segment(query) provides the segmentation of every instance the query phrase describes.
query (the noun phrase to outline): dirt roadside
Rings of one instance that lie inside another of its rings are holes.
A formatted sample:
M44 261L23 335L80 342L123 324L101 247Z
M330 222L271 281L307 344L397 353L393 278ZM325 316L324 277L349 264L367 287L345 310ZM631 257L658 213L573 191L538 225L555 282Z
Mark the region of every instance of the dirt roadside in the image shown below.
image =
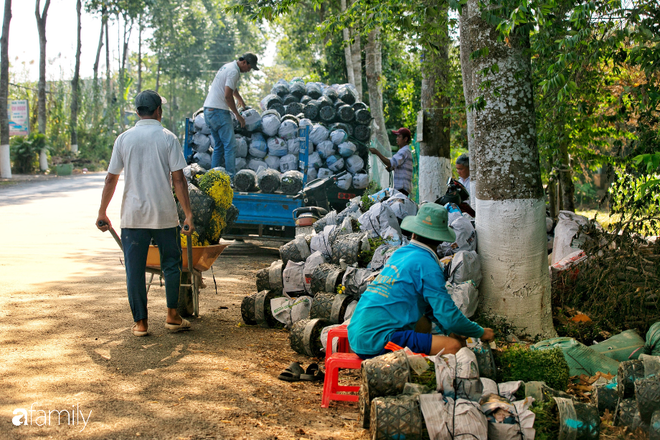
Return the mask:
M322 383L278 381L277 376L294 359L306 366L320 360L298 355L289 348L288 332L243 325L239 307L244 296L255 292L255 272L278 258L277 243L251 241L230 245L212 267L219 290L216 296L211 270L204 273L207 286L200 295L200 318L193 320L193 332L170 334L163 328L165 316L164 287L154 287L149 296L150 336L138 339L130 333L131 317L125 291L125 281L120 252L109 235L91 229L100 196L101 180L87 180L81 194L40 200L37 213L32 212L37 195L32 195L14 206L0 206L0 227L13 232L4 238L6 249L0 252L0 319L3 327L0 337L0 437L9 439L58 438L122 439L367 439L368 433L358 427L356 403L333 402L330 409L320 408ZM19 407L28 410L28 425L14 426L12 418ZM61 232L73 222L82 225L76 234ZM75 243L67 253L39 249L49 243L53 249L69 249L66 243ZM67 410L76 417L68 422L64 412L58 425L56 411ZM26 223L40 219L46 225L37 231ZM30 240L20 236L32 231ZM118 218L118 205L112 218ZM357 382L357 373L349 381Z

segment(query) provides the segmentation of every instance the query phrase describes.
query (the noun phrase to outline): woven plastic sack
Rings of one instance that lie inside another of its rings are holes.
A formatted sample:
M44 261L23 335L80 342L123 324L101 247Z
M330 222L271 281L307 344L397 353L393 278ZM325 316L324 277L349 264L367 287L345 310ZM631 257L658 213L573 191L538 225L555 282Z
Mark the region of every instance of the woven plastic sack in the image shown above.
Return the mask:
M337 97L342 101L347 104L351 105L358 101L358 95L357 91L353 85L347 83L347 84L340 85L337 89Z
M660 356L660 322L655 322L649 329L646 335L646 341L645 348L646 352L654 356Z
M205 114L201 113L195 117L194 122L194 127L196 132L201 133L206 135L210 135L211 131L207 124L206 124L204 115Z
M203 168L208 170L212 168L212 162L211 155L207 153L205 153L195 152L192 158L192 162L197 163Z
M365 234L361 232L357 233L350 233L338 236L332 243L332 255L331 262L334 264L339 264L342 260L346 265L351 265L357 262L358 256L363 246L363 242L365 239Z
M246 158L248 154L248 143L245 137L241 135L235 135L236 143L235 153L235 157L239 158Z
M328 167L333 173L337 173L342 170L343 170L344 166L344 159L339 155L332 155L334 156L330 156L326 159L326 163Z
M326 140L316 145L316 150L319 154L322 159L326 159L331 156L337 153L335 146L330 140Z
M297 194L302 190L303 184L303 175L301 172L294 170L290 170L281 175L281 191L285 194L289 195L293 195Z
M265 161L253 158L251 158L248 162L248 168L254 171L255 172L257 172L261 169L267 169L268 167L267 163Z
M318 178L318 171L317 169L313 167L309 167L307 173L307 180L310 181L314 180L314 179Z
M193 148L196 152L206 153L211 146L211 140L209 136L199 132L194 134L192 138Z
M289 154L298 155L300 151L300 142L298 138L294 138L287 140L287 149Z
M448 293L461 312L468 318L474 315L478 306L478 291L476 286L471 280L460 284L446 283L446 288Z
M289 119L282 121L278 131L278 136L285 140L293 139L297 137L298 125L293 121Z
M536 343L529 348L535 350L540 350L558 347L562 349L565 358L569 367L569 372L570 376L586 374L590 377L599 372L611 374L617 374L619 366L619 362L605 356L584 345L572 338L564 337L558 337Z
M578 232L580 226L585 226L589 223L589 219L587 217L576 214L570 211L560 211L558 217L558 222L555 228L555 232L553 245L552 264L556 263L568 255L574 252L576 249L571 246L573 239Z
M323 166L323 161L318 153L319 152L312 152L308 157L308 168L316 168L317 170Z
M345 293L350 295L357 299L359 299L361 295L366 290L368 286L376 277L381 272L361 268L347 267L347 268L342 280L342 285L346 287L346 291Z
M267 142L268 150L268 155L272 156L281 157L288 154L288 146L286 142L282 139L278 137L270 137Z
M245 121L245 128L249 131L258 131L261 127L262 121L261 116L257 110L249 108L243 111L241 114Z
M329 97L328 98L332 101L334 101L338 99L337 88L333 85L325 85L324 83L323 88L323 96Z
M353 155L354 155L357 150L357 148L355 144L349 141L350 142L344 142L340 144L339 143L338 149L339 153L342 157L347 158Z
M258 185L262 192L267 193L273 193L279 189L281 176L280 172L274 169L263 169L257 172L257 177Z
M314 124L313 123L310 119L306 118L300 118L298 124L299 128L305 127L306 126L313 127ZM310 129L311 131L311 128Z
M315 145L317 145L324 141L328 139L329 133L328 129L322 125L318 124L315 124L312 129L309 136L309 140Z
M287 154L280 159L280 171L284 173L294 170L298 170L298 156L293 154Z
M315 82L308 82L305 86L305 94L309 96L313 99L318 99L321 95L322 97L322 88L320 84Z
M374 203L368 211L360 216L358 220L361 230L369 232L371 238L384 237L388 228L391 228L398 232L399 236L402 234L396 217L391 208L381 203Z
M635 330L626 330L606 340L589 347L606 356L619 361L623 361L633 359L637 359L643 352L644 341Z
M417 206L415 203L402 193L396 190L392 189L390 197L382 203L390 207L398 219L401 220L408 216L415 216L417 213Z
M264 159L264 160L268 166L268 168L279 170L280 166L280 158L276 156L271 155L267 155Z
M263 111L268 110L272 108L273 104L282 104L282 102L281 98L276 94L271 94L273 93L266 95L260 102L260 106L262 110Z
M237 170L241 170L246 168L247 166L247 161L245 158L241 157L236 157L235 160L235 169Z
M286 80L282 79L280 79L273 87L271 90L271 94L276 94L281 97L283 97L289 94L289 84Z
M345 191L350 189L352 182L352 175L348 173L337 179L336 184L337 187Z
M300 296L291 298L283 297L273 298L270 302L271 310L274 318L285 325L285 328L291 329L296 322L309 318L309 314L312 302L312 298L308 296Z
M369 177L367 173L362 171L357 171L353 176L353 184L354 188L359 189L366 189L369 183ZM350 171L348 168L349 163L347 163L347 169Z
M289 93L282 98L283 99L283 103L285 107L285 109L287 105L291 103L297 103L299 99L294 95Z
M244 169L237 172L234 178L234 186L237 191L242 192L248 192L257 190L257 177L256 172L250 169Z
M336 145L340 145L348 140L348 136L346 132L342 129L336 129L338 130L333 130L330 134L330 138L332 142Z
M310 250L312 253L319 252L321 253L326 261L330 261L332 254L332 244L330 240L330 232L337 226L333 225L328 225L320 232L312 236L310 244Z
M266 141L264 137L261 133L256 132L252 133L249 148L249 153L251 157L262 159L267 155L268 147Z
M438 253L445 256L452 255L461 250L467 250L471 251L476 250L477 244L477 240L476 231L470 220L467 219L459 214L449 223L456 235L456 240L453 244L445 242L441 243L438 249Z
M454 256L450 264L448 282L458 284L469 281L472 281L478 288L482 279L481 264L480 258L476 251L459 251Z
M311 280L312 274L315 268L321 264L327 263L327 259L324 256L320 251L314 251L305 261L303 273L304 277L304 283L305 291L309 293L311 292ZM311 252L311 245L310 250Z
M318 178L321 179L323 179L332 176L334 173L327 168L319 168L318 171Z
M379 270L383 268L390 257L400 246L398 245L382 244L375 250L371 261L368 266L372 270Z
M262 116L262 130L264 134L270 137L277 135L281 124L281 119L278 113L274 111L265 112Z
M306 93L306 89L305 84L298 81L296 81L291 83L289 89L290 93L297 97L299 99L303 97Z

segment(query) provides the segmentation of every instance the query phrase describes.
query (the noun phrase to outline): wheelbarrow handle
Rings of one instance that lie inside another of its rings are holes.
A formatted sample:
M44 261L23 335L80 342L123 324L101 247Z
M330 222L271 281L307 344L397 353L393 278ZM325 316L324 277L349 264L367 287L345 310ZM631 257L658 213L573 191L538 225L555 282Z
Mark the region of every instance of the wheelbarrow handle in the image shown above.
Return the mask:
M114 229L115 228L109 227L109 231L119 246L122 251L123 251L123 246L121 241L118 235ZM102 227L107 225L104 221L100 220L98 222L98 227Z

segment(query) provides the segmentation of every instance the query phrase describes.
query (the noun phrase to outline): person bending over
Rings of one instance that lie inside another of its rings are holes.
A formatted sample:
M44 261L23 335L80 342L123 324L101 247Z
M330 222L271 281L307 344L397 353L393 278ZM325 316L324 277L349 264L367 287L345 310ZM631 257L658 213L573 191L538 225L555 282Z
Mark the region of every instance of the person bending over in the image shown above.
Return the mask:
M434 355L444 350L444 354L455 354L463 345L463 341L457 337L430 335L430 319L436 323L443 333L477 338L487 341L494 339L493 329L482 327L466 318L452 300L445 287L445 279L435 250L442 241L455 242L455 233L448 226L448 215L445 208L434 203L427 203L421 206L417 215L405 217L400 227L413 233L411 243L394 252L381 272L362 295L348 325L348 336L350 348L364 360L388 352L384 347L390 341L402 347L409 347L413 352Z

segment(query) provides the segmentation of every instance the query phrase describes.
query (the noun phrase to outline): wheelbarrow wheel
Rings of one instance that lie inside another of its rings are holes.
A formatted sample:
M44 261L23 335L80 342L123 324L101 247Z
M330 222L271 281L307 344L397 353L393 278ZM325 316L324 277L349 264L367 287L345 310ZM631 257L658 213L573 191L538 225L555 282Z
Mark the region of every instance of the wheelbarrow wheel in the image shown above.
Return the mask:
M194 312L194 308L192 287L188 286L181 286L179 293L179 298L177 310L179 314L183 317L188 317L193 316ZM189 273L181 273L181 284L192 284L191 274Z

